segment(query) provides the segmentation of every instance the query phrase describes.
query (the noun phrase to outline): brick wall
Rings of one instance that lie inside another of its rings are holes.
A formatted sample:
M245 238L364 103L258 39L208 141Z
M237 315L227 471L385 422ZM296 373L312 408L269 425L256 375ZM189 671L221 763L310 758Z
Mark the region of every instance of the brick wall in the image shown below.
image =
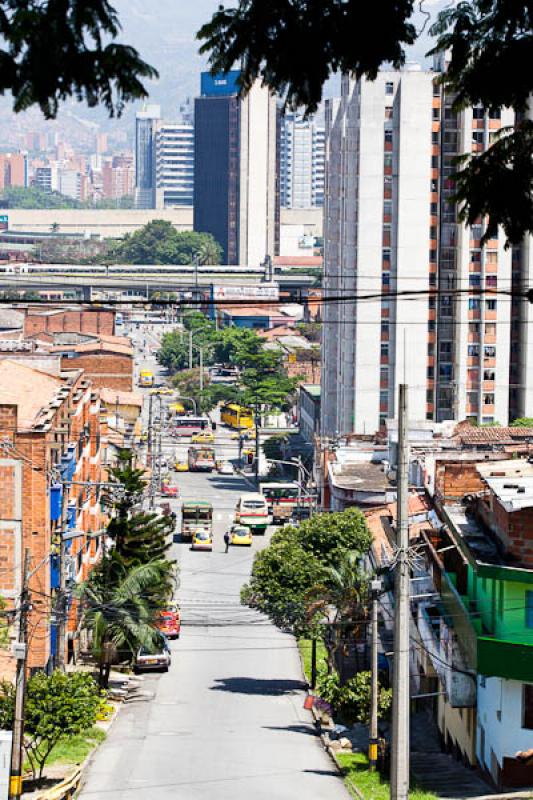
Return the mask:
M482 490L484 486L482 479L477 470L476 462L459 461L455 462L440 461L436 463L435 478L435 490L442 502L449 502L460 501L467 494L474 494Z
M80 355L74 358L61 358L61 369L84 369L85 377L90 380L93 388L108 388L120 391L133 391L133 357L129 355L122 355L104 352Z
M52 333L67 332L73 332L111 335L115 335L115 311L111 309L105 309L87 310L89 309L59 311L49 315L29 309L26 314L24 321L24 336L31 336L44 332Z
M522 565L533 568L533 507L526 508L509 513L496 498L493 498L493 505L494 519L499 531L503 532L509 553L518 558Z

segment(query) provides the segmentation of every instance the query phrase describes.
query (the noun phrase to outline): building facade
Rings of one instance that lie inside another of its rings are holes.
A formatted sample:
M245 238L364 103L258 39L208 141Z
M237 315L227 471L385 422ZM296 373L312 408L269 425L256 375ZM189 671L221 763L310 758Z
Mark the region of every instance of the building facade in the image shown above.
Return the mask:
M227 264L260 265L267 255L276 255L279 247L279 187L277 177L277 158L279 135L278 115L275 97L257 82L245 98L238 98L238 71L232 71L223 76L213 76L202 72L201 96L195 100L194 223L195 231L211 233L223 248L223 260Z
M161 116L160 107L156 105L147 105L144 109L136 113L135 142L135 208L142 209L155 208L155 139L157 126Z
M324 198L325 126L319 116L306 119L301 114L288 112L282 117L280 141L280 201L282 207L300 208L323 207Z
M453 189L454 160L458 154L484 152L502 127L514 123L511 111L487 113L479 107L456 112L438 82L438 71L423 71L413 64L402 71L381 71L374 82L343 79L341 100L328 102L326 113L327 136L324 253L326 295L377 295L376 299L326 304L323 346L323 434L372 433L396 413L397 386L401 381L409 385L410 416L437 421L468 418L480 423L507 423L510 417L523 416L532 410L533 352L528 326L520 323L509 300L490 291L510 288L532 273L528 247L506 250L503 233L482 248L483 223L467 228L458 221L456 208L448 202ZM520 313L530 318L531 310L520 308Z
M158 124L155 136L155 208L162 208L193 205L194 177L194 126L190 124L183 124L162 122Z

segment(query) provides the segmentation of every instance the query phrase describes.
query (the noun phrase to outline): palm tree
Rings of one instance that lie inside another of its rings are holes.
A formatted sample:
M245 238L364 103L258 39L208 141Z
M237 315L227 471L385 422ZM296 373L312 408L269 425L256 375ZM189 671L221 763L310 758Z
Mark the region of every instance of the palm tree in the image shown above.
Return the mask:
M216 241L211 237L206 236L199 245L196 251L195 255L200 265L217 265L220 263L221 253L220 247Z
M92 650L99 667L99 686L107 689L111 665L119 655L129 655L132 659L140 647L154 645L159 635L153 621L157 610L149 598L149 592L167 572L167 562L163 560L147 562L128 570L114 553L107 555L79 589L82 614L82 626L90 633Z
M325 579L313 587L308 594L308 615L310 619L320 613L329 619L329 635L326 642L328 653L328 672L332 673L336 668L336 655L341 645L346 646L349 638L357 634L366 615L364 601L366 596L369 576L360 567L360 553L348 550L343 556L339 564L327 568Z

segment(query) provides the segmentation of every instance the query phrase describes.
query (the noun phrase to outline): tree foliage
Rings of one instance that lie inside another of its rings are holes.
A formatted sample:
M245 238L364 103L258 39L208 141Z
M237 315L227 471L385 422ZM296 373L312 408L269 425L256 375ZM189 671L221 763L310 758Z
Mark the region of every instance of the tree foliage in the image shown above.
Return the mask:
M511 423L511 427L518 427L533 428L533 418L527 417L518 418L514 419Z
M242 602L258 609L269 616L276 625L297 634L308 632L316 608L310 608L317 598L309 595L313 587L326 584L330 568L341 563L344 556L348 551L354 551L354 558L361 558L369 549L371 538L360 511L351 510L330 514L319 514L295 527L287 527L275 533L269 546L255 556L250 582L243 589L241 596Z
M99 689L91 675L82 672L66 673L56 670L49 676L42 672L38 672L30 678L28 683L25 710L25 749L35 777L41 778L44 766L54 746L63 738L78 734L90 728L95 723L101 700Z
M319 674L316 689L318 696L332 706L335 711L341 714L343 720L349 724L359 723L367 725L370 720L371 688L371 673L367 671L362 671L342 684L337 672ZM392 703L392 691L379 686L378 703L378 717L382 719L388 718Z
M27 0L19 2L0 0L0 35L2 40L0 80L0 93L12 93L14 109L18 113L36 104L47 119L55 117L60 103L70 97L87 103L90 107L103 104L111 116L121 113L126 102L143 98L148 95L141 80L157 78L157 71L142 60L133 47L116 42L121 28L116 12L107 0Z
M178 232L170 221L155 219L132 234L128 234L115 245L110 255L116 262L135 264L192 264L195 258L202 258L208 250L215 263L220 263L221 249L211 234L191 231Z
M380 67L388 62L398 68L405 60L405 48L416 40L417 33L410 19L414 8L413 0L383 0L364 7L364 16L358 0L272 0L239 0L233 8L220 7L198 33L202 53L207 53L212 72L225 72L237 64L241 65L240 87L246 93L257 79L282 96L290 108L304 106L307 112L315 111L321 99L325 81L335 72L374 79ZM477 104L491 110L510 107L520 114L526 111L533 88L533 74L524 65L529 63L533 45L533 12L530 4L514 3L507 0L464 0L446 6L430 30L437 39L433 52L450 53L443 82L458 109ZM533 206L531 198L533 179L533 124L526 120L519 122L514 131L506 131L482 154L469 155L454 177L457 187L454 199L459 203L461 218L471 224L481 216L487 216L490 235L501 225L509 243L519 243L525 233L533 233ZM305 48L294 47L294 42L306 42Z
M24 746L34 777L41 778L45 764L53 748L62 738L72 736L88 729L95 723L101 700L100 692L93 678L87 673L76 672L67 674L58 670L49 675L39 671L29 679L26 690ZM9 681L2 681L0 685L0 728L4 730L12 730L15 716L15 688Z

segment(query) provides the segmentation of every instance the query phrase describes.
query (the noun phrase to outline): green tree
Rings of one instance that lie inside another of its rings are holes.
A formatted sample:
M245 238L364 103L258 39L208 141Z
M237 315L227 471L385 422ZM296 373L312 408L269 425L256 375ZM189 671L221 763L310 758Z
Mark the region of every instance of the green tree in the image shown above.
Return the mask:
M349 644L361 629L361 620L366 617L365 604L368 582L368 577L360 567L361 553L354 551L344 551L337 566L328 566L323 581L311 588L308 595L309 613L313 615L318 613L322 616L328 614L332 624L329 630L330 635L325 639L328 652L328 663L329 673L336 669L336 654L340 647Z
M11 682L3 678L0 682L0 730L12 730L13 726L15 709L15 687Z
M100 692L96 683L90 675L82 672L66 673L56 670L49 676L39 671L28 681L25 711L25 748L34 776L40 780L47 760L52 750L60 739L78 734L90 728L95 723L101 700Z
M359 723L368 725L370 720L371 686L371 673L367 671L361 671L344 683L340 683L338 672L324 673L318 675L316 691L319 697L331 705L342 717L343 721L349 724ZM382 719L388 718L392 703L392 690L378 686L378 717Z
M212 252L221 249L210 234L190 231L178 232L170 221L154 219L133 234L128 234L121 240L116 243L113 252L113 258L119 262L135 264L192 264L201 247L210 248Z
M511 427L518 427L533 428L533 418L527 417L518 418L514 419L511 423Z
M231 8L219 7L210 21L200 29L197 37L203 41L200 52L208 55L212 72L226 72L236 63L241 64L240 87L246 93L257 78L284 98L286 105L294 109L303 105L308 112L315 110L322 97L324 83L335 72L375 79L381 66L388 62L398 69L405 61L407 47L416 41L417 31L411 19L415 0L387 0L383 3L362 6L357 0L322 0L319 4L312 0L270 0L240 0ZM533 90L532 70L522 69L533 47L533 28L531 6L523 3L510 4L500 0L465 0L441 11L430 32L438 38L434 51L449 53L449 63L442 83L454 98L455 109L478 104L492 110L510 106L523 116ZM533 122L523 117L512 131L505 131L483 154L467 156L456 176L456 199L460 206L462 219L471 224L481 215L489 221L485 237L492 237L498 225L502 225L509 242L519 243L527 232L533 232ZM294 42L308 42L308 48L294 48Z
M21 112L37 104L46 118L55 118L60 103L70 97L86 102L91 108L102 103L111 116L120 115L126 102L143 98L147 95L141 80L157 78L157 72L142 60L134 47L116 42L121 28L116 12L107 0L65 0L61 3L37 0L27 0L22 3L11 0L0 0L0 32L2 39L2 66L0 81L0 93L12 95L14 111Z
M311 553L327 566L334 566L340 564L344 554L349 551L355 553L360 560L369 550L373 539L368 529L364 515L359 509L353 508L344 511L324 514L316 514L309 519L302 522L294 531L303 548ZM286 528L278 533L282 537L288 529Z
M151 601L154 586L168 579L168 563L162 560L145 563L127 570L119 557L114 552L106 555L91 573L87 581L79 587L78 592L82 613L82 627L90 633L92 651L99 668L99 686L107 688L111 666L119 658L134 658L140 646L149 647L157 641L159 634L153 623L159 606Z
M74 199L56 192L47 193L35 187L4 187L1 191L0 205L10 208L37 209L65 209L80 208L80 203ZM57 232L59 226L55 222L51 227L51 232Z
M107 528L107 534L114 543L114 560L110 563L106 563L104 579L114 581L113 570L117 569L122 576L122 566L127 570L138 566L156 561L161 563L161 568L153 585L145 587L146 595L154 606L158 604L163 605L168 601L172 593L175 562L166 559L166 555L171 545L170 537L174 524L170 517L144 512L140 504L147 483L143 479L143 470L134 466L134 455L131 451L123 450L118 453L118 464L109 471L109 482L117 487L111 486L109 493L112 506L112 515Z
M273 537L272 543L255 556L250 582L243 587L241 594L241 601L252 608L256 608L270 617L276 626L297 635L308 631L308 621L306 596L309 588L324 578L324 569L319 560L304 549L295 537L286 537L282 540L277 540Z
M6 649L9 645L10 641L8 619L5 615L5 611L7 607L7 604L4 598L0 596L0 649Z

